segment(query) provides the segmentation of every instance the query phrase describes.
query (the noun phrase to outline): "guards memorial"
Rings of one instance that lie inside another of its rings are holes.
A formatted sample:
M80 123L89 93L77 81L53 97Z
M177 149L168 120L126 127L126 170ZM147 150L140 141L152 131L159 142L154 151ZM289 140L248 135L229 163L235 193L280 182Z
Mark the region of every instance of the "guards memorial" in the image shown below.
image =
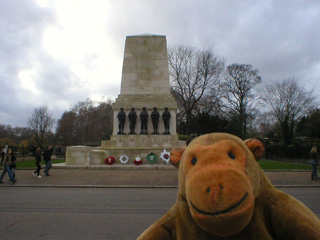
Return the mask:
M144 163L148 163L146 157L151 154L155 154L158 158L157 162L161 163L160 155L165 151L169 152L173 148L186 145L184 141L179 141L176 131L176 115L177 105L170 91L166 36L145 34L143 35L127 36L126 39L122 74L121 91L113 106L113 133L110 140L101 140L101 147L73 146L67 148L66 165L102 165L107 157L115 157L115 163L123 163L123 156L126 156L127 163L131 164L139 156Z

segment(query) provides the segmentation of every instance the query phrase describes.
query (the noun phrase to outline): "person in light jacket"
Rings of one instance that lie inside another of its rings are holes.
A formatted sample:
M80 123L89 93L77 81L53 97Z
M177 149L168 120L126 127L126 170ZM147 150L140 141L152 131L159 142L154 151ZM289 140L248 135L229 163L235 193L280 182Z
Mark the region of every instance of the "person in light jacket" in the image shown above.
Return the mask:
M311 157L311 161L312 169L311 179L314 180L318 179L317 169L318 163L318 156L317 147L315 146L313 146L310 152Z

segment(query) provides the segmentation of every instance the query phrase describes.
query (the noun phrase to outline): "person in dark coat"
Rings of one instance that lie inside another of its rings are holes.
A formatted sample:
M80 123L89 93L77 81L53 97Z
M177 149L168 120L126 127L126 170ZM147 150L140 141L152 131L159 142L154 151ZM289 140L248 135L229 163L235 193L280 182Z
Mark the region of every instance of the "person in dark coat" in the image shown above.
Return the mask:
M16 163L16 157L13 151L11 151L11 162L9 166L11 171L11 173L14 179L15 179L16 175L15 173Z
M15 156L13 155L12 155L12 151L9 147L7 151L7 152L4 157L3 164L4 169L0 177L0 183L4 183L3 182L2 180L5 175L7 171L11 182L14 183L17 181L14 177L13 177L10 169L10 165L12 160L12 156Z
M43 154L43 158L46 166L44 171L46 175L46 176L50 176L49 171L51 168L52 167L51 158L53 148L50 146L48 146L44 152Z
M39 147L37 147L35 152L36 164L37 168L33 173L34 176L38 178L42 178L41 174L40 176L41 164L41 148Z
M4 148L1 153L1 167L3 164L5 153L5 148Z

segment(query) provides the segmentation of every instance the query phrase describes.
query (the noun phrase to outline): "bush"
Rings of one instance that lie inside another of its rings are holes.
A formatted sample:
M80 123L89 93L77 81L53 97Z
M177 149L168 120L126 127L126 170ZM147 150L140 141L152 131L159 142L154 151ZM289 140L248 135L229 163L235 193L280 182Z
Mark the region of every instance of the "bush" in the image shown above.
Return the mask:
M312 146L300 144L285 145L280 143L273 143L275 144L269 143L271 144L265 144L265 155L266 159L285 158L306 159L310 157L309 153Z
M187 146L195 137L196 136L186 135L179 135L178 138L180 140L186 141L187 142Z

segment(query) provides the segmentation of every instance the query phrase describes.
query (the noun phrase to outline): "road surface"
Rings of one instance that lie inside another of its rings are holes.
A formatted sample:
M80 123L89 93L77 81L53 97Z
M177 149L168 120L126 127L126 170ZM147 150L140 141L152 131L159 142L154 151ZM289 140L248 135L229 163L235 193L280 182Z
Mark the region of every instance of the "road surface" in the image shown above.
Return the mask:
M12 240L25 239L39 240L54 239L62 240L66 239L71 240L83 240L99 239L126 240L135 239L151 224L163 215L174 203L176 199L177 188L40 188L42 187L24 188L6 187L0 189L1 198L0 199L0 226L1 230L0 239ZM285 188L280 189L291 194L303 202L308 206L320 217L320 188Z

